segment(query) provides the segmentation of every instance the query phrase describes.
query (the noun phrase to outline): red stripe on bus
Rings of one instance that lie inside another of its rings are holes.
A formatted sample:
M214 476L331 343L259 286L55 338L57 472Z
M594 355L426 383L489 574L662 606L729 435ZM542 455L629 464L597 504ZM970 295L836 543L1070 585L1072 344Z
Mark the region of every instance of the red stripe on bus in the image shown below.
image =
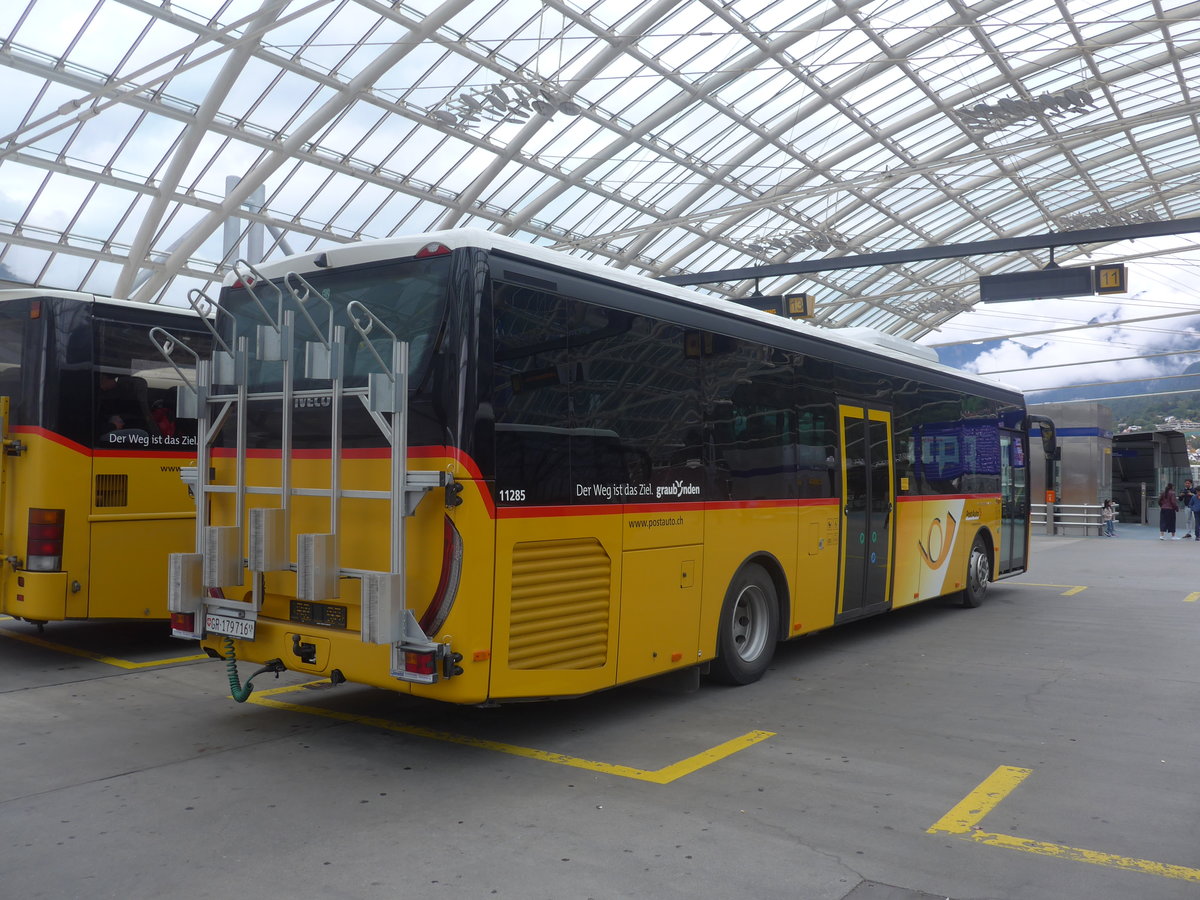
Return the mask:
M549 506L501 507L496 510L496 518L503 519L530 518L547 518L592 515L635 515L661 513L739 509L789 508L827 506L838 505L839 498L820 498L822 499L788 500L727 501L698 501L691 503L633 504L618 504L567 506L561 505Z
M24 434L41 438L57 444L71 451L84 456L100 458L126 458L130 459L149 458L182 458L189 459L195 457L196 452L194 448L183 450L140 450L132 451L124 450L90 449L55 432L36 426L14 426L9 429L11 434Z

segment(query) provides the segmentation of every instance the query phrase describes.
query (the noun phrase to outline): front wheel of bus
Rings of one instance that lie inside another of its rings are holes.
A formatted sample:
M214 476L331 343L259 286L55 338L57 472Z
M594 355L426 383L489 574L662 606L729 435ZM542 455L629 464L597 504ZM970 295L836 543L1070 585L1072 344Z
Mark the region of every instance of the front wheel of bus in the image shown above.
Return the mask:
M777 638L778 620L778 600L774 582L759 565L747 565L735 576L728 590L723 604L718 634L717 656L712 665L712 677L721 683L739 685L753 683L764 674L772 659Z
M970 608L980 607L986 594L990 578L990 561L986 546L981 536L976 536L972 545L968 562L966 578L966 585L962 593L962 606Z

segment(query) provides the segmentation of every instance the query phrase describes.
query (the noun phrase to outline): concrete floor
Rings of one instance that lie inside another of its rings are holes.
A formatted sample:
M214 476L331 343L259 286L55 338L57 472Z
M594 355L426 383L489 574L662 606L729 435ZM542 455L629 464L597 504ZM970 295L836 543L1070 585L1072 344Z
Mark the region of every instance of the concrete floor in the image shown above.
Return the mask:
M163 636L163 628L53 625L42 636L23 622L0 623L0 898L528 898L798 898L802 900L979 900L1192 900L1200 896L1200 678L1196 664L1200 620L1200 548L1189 541L1158 542L1157 532L1122 524L1117 539L1035 536L1031 572L994 586L979 610L928 604L783 645L763 682L743 688L708 687L680 696L646 684L572 701L478 709L443 708L356 686L265 693L300 679L260 680L256 702L234 704L221 662L185 658L195 647Z

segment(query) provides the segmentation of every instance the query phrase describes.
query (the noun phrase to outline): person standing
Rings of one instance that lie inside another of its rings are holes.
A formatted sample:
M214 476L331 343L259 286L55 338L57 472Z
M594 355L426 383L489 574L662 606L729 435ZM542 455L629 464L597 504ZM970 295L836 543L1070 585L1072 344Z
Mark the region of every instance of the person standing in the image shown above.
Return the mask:
M1180 539L1175 533L1176 529L1176 516L1178 509L1178 502L1173 483L1168 483L1158 499L1160 510L1160 540L1165 540L1168 533L1173 541Z
M1183 489L1179 495L1178 500L1183 517L1182 538L1191 539L1196 528L1196 517L1193 511L1192 500L1196 496L1192 479L1184 479Z
M1115 516L1115 510L1111 499L1105 499L1101 512L1103 529L1101 533L1102 536L1115 537L1115 530L1114 526Z

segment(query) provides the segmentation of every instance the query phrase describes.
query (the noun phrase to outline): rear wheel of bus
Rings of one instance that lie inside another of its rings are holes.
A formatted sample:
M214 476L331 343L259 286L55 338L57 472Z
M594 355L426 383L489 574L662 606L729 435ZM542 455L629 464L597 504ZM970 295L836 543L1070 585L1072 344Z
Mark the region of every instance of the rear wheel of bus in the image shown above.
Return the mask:
M724 601L718 631L717 656L712 665L711 674L717 682L734 685L744 685L758 680L765 672L772 660L777 640L778 626L778 597L774 582L761 566L752 563L743 566L731 582Z

